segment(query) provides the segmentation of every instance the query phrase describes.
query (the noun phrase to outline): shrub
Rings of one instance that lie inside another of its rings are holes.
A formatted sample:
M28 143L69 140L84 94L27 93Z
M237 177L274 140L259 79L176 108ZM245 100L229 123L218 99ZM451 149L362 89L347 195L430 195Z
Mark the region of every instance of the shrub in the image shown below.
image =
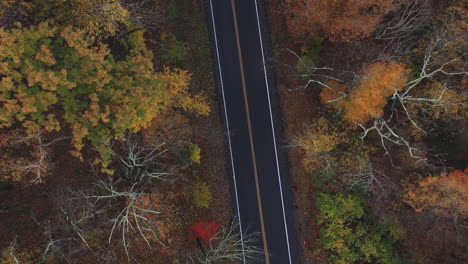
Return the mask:
M307 45L307 49L300 58L301 60L297 63L296 68L298 72L298 73L302 74L309 73L310 69L316 65L319 59L319 53L321 49L321 45L324 39L325 38L319 37L311 37Z
M174 1L170 1L167 6L167 11L168 15L171 19L175 19L178 18L178 9Z
M397 240L401 240L405 238L406 238L406 231L405 229L401 224L398 218L393 218L390 220L389 227L389 232L391 236L392 237Z
M144 35L144 31L142 30L137 30L127 35L127 38L126 38L129 49L130 50L140 50L146 48L145 40Z
M199 239L207 246L210 244L211 240L217 236L220 225L217 223L213 221L209 222L205 221L200 221L193 224L190 229L190 233L189 235L191 239Z
M171 44L163 55L164 60L168 63L172 65L181 65L187 62L187 58L188 48L185 42L177 41L176 41Z
M193 202L196 208L208 208L211 206L212 200L212 193L211 193L209 185L203 182L200 182L195 184L193 191Z
M200 164L201 156L201 151L200 147L196 144L189 144L180 154L178 163L181 168L186 168L194 164Z
M195 144L192 144L190 148L190 158L189 158L192 163L195 163L200 164L201 154L201 150L199 146Z
M146 45L144 35L144 30L141 30L131 31L135 29L134 26L129 26L126 31L131 33L128 33L123 37L118 39L118 45L119 49L117 49L118 54L112 54L117 58L121 58L120 57L124 58L130 54L130 52L134 51L139 51L144 50L146 49ZM112 51L114 53L116 53L114 51L115 47L114 47Z

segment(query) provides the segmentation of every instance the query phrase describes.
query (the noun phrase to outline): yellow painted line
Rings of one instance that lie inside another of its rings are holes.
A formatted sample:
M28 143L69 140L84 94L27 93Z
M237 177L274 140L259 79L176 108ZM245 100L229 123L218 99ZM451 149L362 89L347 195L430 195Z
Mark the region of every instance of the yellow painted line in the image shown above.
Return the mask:
M235 30L237 46L238 53L240 64L240 68L242 84L244 98L247 117L247 122L251 149L251 153L253 161L254 176L255 180L258 205L260 218L260 222L265 256L266 264L270 264L270 262L266 237L263 214L258 175L255 154L254 145L249 108L245 78L241 48L240 44L240 40L237 21L235 4L235 0L231 0L233 15Z

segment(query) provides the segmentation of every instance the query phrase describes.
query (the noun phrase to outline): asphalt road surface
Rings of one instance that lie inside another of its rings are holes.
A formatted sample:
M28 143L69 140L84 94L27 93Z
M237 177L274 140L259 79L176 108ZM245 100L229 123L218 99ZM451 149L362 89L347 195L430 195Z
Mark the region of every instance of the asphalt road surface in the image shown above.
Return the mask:
M264 263L270 264L291 264L300 263L299 251L289 188L289 180L284 150L280 143L281 137L281 124L279 119L278 102L276 89L268 71L267 62L269 57L262 33L263 23L263 10L258 0L208 0L208 9L211 31L213 38L220 95L228 141L228 147L236 209L240 220L241 232L256 232L260 234L257 246L263 248L265 253ZM248 260L243 262L249 264Z

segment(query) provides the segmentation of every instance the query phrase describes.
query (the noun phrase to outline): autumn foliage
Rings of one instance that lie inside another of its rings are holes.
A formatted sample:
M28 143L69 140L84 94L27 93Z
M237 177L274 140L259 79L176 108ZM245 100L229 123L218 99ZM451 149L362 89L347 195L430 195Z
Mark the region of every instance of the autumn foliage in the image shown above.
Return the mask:
M205 221L201 221L194 223L190 228L190 238L193 239L201 239L206 246L210 244L211 240L217 236L220 225L217 223L213 221L209 222Z
M349 88L347 84L333 80L331 80L326 82L327 87L323 87L320 93L320 99L323 104L325 104L330 107L337 109L342 108L344 100L343 101L344 97L343 95L347 92Z
M404 85L407 81L406 77L409 72L403 63L399 63L387 61L380 61L367 65L364 69L361 77L356 87L353 88L343 105L344 105L345 111L344 119L352 124L357 123L363 124L376 117L383 116L383 109L387 103L387 98L393 94L396 91L402 90Z
M82 31L69 27L61 29L42 23L36 27L15 29L10 31L0 30L0 103L4 106L0 110L0 128L8 128L20 123L29 133L39 130L58 131L67 124L71 128L73 136L74 154L80 157L86 138L100 154L100 158L94 163L101 163L105 169L110 161L112 152L108 146L112 139L123 139L128 129L136 132L145 127L162 111L172 108L178 108L204 115L210 111L203 98L196 95L192 98L188 90L191 75L187 71L166 69L158 74L153 68L152 53L144 48L132 50L126 60L115 61L107 47L103 44L92 47Z
M335 127L333 127L325 118L316 119L312 126L306 127L303 133L296 138L295 143L302 149L304 154L303 165L308 171L312 171L321 167L327 162L328 153L332 151L341 143L345 142L344 133L340 131Z
M400 263L392 247L398 239L390 233L387 226L380 223L373 223L369 221L366 203L359 195L353 194L340 194L336 195L323 193L320 193L317 198L317 207L319 211L318 222L322 225L320 230L322 237L321 241L324 248L329 250L328 263Z
M465 171L457 170L447 174L442 172L439 177L431 176L421 179L415 184L410 184L406 186L406 192L403 200L418 212L421 212L425 210L432 210L436 213L442 214L450 212L460 214L467 215L468 209L468 169L464 170Z
M84 29L88 36L94 39L104 39L107 37L115 35L121 26L125 25L129 20L129 11L123 7L120 1L110 0L75 0L71 1L72 11L72 15L77 26Z
M285 4L286 20L287 26L294 39L303 43L308 35L321 33L332 41L347 42L352 42L369 36L374 30L376 26L380 21L383 15L394 9L395 5L392 0L334 0L330 1L312 0L286 0Z

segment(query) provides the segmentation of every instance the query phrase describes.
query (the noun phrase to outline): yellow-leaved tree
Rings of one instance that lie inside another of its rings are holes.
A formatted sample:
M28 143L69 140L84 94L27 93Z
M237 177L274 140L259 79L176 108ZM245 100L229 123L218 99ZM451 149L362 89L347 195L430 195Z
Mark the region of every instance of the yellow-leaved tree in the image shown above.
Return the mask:
M81 150L87 140L101 155L94 163L101 163L105 169L111 160L112 152L109 145L113 139L123 139L128 129L135 132L145 127L163 111L173 108L179 108L203 115L208 114L209 110L203 97L189 94L190 75L187 71L165 69L162 73L155 72L152 61L152 53L143 47L132 50L125 60L115 61L106 45L92 46L82 30L78 30L69 26L62 29L43 23L35 27L9 30L0 29L0 102L3 106L0 110L0 128L7 128L21 124L29 134L35 133L39 130L58 131L64 126L70 127L73 135L74 154L81 158Z
M332 125L324 118L321 118L314 121L310 126L306 126L304 130L295 140L294 144L299 147L304 151L303 165L306 170L312 172L317 169L321 168L326 164L330 165L332 161L333 157L328 154L335 149L339 144L346 141L345 133L339 131L336 127Z
M91 39L103 39L116 34L120 26L126 25L129 21L129 11L121 5L121 1L115 0L75 0L71 1L72 11L72 15L74 20L74 24L84 29Z

